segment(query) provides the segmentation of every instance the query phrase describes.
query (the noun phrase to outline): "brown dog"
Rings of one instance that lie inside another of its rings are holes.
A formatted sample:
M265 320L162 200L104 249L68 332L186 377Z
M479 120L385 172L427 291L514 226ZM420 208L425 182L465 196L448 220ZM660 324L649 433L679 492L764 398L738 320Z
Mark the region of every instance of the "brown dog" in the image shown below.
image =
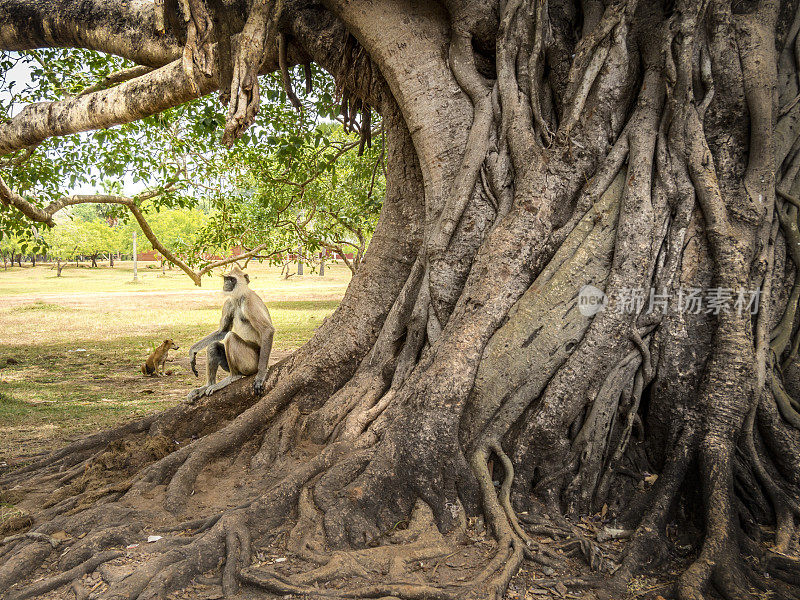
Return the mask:
M159 376L159 367L162 375L164 374L164 369L167 359L169 349L179 349L179 346L174 343L172 339L166 339L162 344L153 351L146 361L141 370L144 375L152 375Z

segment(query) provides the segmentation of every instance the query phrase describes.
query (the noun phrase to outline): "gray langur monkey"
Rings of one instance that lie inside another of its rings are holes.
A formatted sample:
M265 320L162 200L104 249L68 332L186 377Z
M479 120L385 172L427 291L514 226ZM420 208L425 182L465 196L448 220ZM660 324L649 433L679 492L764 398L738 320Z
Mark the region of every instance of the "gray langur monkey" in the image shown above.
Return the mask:
M263 393L268 370L268 363L273 341L274 331L269 312L263 301L249 286L249 277L237 265L223 276L223 290L227 297L224 304L219 329L194 344L189 351L190 365L193 372L197 377L196 354L207 347L207 385L192 390L187 397L187 402L192 403L204 395L209 395L245 376L255 374L254 391L258 396ZM231 374L217 384L216 377L219 367Z

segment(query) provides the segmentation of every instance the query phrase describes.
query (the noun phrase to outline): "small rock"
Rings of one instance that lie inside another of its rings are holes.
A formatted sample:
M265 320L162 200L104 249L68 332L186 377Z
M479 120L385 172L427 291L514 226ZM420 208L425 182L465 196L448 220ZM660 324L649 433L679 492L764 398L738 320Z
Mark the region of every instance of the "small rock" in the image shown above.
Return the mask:
M65 531L61 530L57 531L50 535L50 537L57 541L64 541L71 538L70 537Z
M162 536L156 535L150 535L152 536L148 536L147 541L149 543L153 543L158 541L162 539Z

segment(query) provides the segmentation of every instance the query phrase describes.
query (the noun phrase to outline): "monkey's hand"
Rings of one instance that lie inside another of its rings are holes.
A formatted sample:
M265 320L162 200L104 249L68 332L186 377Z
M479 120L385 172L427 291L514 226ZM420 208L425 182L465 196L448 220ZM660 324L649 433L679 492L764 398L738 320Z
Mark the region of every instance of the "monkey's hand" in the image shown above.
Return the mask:
M254 385L254 392L258 397L264 394L266 386L267 372L265 372L256 374Z
M190 357L189 355L190 361L190 367L195 376L195 377L199 377L198 370L197 372L196 365L196 357L197 353L195 352L190 352Z

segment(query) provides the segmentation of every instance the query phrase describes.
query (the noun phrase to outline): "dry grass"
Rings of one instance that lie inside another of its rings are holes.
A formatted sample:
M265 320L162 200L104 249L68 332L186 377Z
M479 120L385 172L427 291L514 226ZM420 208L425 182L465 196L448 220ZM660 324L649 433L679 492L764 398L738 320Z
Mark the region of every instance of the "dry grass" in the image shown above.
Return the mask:
M118 263L114 269L65 268L61 279L47 266L0 271L0 430L0 460L35 454L82 433L115 424L134 415L143 414L178 403L190 389L200 383L188 369L187 349L193 342L217 327L222 299L219 277L205 279L203 289L195 287L184 274L139 267L140 281L133 285L131 263ZM303 344L337 305L351 276L344 266L335 265L327 270L325 279L314 274L282 280L277 269L257 265L249 267L253 288L260 293L269 307L276 329L273 358L280 359ZM169 336L180 346L168 368L174 374L161 378L144 378L139 369L153 346Z

